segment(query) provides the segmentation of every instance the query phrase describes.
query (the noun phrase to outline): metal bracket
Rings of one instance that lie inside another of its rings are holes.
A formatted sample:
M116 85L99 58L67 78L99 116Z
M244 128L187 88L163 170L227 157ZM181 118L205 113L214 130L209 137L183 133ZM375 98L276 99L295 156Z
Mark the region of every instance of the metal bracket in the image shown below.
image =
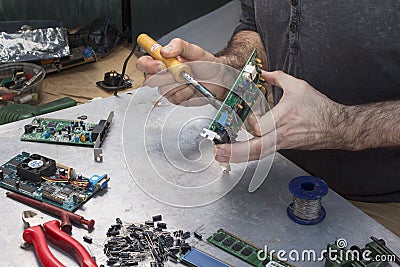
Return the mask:
M94 144L94 158L95 162L99 162L99 163L103 162L103 152L101 148L102 143L104 139L102 141L100 134L99 134ZM108 132L112 122L114 115L114 111L111 111L108 117L106 122L105 127L104 138L107 134Z

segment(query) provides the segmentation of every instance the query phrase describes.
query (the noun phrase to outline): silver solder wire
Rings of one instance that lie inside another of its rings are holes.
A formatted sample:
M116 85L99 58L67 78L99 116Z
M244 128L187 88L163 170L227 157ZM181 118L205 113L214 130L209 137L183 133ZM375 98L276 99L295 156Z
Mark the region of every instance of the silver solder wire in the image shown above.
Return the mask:
M294 196L293 197L293 206L292 211L295 216L304 220L313 220L317 219L320 215L321 211L321 199L310 200L298 198Z

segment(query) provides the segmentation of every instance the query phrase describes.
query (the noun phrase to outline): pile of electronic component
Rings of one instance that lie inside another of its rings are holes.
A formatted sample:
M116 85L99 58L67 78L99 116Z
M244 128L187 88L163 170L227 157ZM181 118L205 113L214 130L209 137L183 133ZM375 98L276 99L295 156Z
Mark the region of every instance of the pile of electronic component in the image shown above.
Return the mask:
M150 267L162 267L166 261L178 262L179 254L184 254L192 248L185 240L191 236L190 232L186 232L182 230L172 231L174 232L166 231L167 227L166 223L162 222L162 215L156 215L150 220L140 224L124 223L118 217L115 224L111 225L107 232L107 241L105 242L103 251L107 258L107 266L136 266L141 262L151 258L154 260L150 262ZM195 233L196 238L201 239L201 234Z

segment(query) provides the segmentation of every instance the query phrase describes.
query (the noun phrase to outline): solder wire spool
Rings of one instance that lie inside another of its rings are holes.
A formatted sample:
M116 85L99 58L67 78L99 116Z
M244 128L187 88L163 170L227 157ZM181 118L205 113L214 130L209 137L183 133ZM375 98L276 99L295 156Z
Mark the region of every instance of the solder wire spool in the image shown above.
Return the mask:
M326 214L326 210L322 207L321 203L321 199L328 193L328 187L326 183L319 178L312 176L300 176L295 178L290 182L288 187L293 196L293 201L287 208L287 213L290 219L299 224L306 225L311 225L320 223L325 218Z

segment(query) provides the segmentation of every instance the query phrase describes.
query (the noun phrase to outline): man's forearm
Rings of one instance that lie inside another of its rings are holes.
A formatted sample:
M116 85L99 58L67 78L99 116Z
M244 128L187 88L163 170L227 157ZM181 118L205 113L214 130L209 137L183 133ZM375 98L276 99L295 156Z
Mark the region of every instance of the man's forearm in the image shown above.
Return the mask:
M396 146L400 146L400 100L395 101L391 101L375 103L363 105L345 107L344 112L342 134L343 139L345 142L344 148L352 150L358 150L370 148Z
M264 68L267 66L267 59L265 49L260 37L258 33L253 31L240 31L233 35L226 48L221 51L215 55L219 59L221 63L231 66L237 69L241 69L246 62L252 51L256 48L259 56L263 62Z

